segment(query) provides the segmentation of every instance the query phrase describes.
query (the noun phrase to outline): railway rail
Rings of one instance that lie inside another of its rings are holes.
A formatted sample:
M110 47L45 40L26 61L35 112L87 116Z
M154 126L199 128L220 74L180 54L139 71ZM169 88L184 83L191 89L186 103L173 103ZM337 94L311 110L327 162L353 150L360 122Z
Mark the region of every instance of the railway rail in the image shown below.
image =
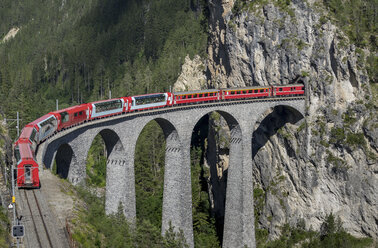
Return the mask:
M55 222L54 218L51 214L50 210L48 207L40 190L18 189L16 194L19 202L18 208L18 213L21 218L21 222L25 227L25 234L23 241L24 247L37 248L37 247L44 248L54 248L69 247L67 241L62 239L59 235L58 227Z
M42 248L44 247L48 247L48 246L52 248L54 247L51 240L47 226L35 193L35 191L26 190L22 190L30 213L32 213L30 215L34 229L34 231L38 245Z

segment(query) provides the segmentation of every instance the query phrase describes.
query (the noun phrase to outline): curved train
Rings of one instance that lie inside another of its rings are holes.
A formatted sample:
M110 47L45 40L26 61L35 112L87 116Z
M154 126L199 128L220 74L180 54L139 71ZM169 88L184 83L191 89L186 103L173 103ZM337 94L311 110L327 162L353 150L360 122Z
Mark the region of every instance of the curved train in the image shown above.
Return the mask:
M191 104L199 104L209 102L239 100L255 98L274 97L282 97L299 96L304 95L304 84L290 84L288 85L262 86L255 86L240 88L212 89L184 92L170 92L149 94L134 96L124 97L87 103L52 112L45 115L26 125L23 129L20 136L14 144L14 155L17 165L17 186L25 188L39 188L40 186L38 167L35 156L37 146L55 133L79 124L101 118L104 118L116 115L159 108Z

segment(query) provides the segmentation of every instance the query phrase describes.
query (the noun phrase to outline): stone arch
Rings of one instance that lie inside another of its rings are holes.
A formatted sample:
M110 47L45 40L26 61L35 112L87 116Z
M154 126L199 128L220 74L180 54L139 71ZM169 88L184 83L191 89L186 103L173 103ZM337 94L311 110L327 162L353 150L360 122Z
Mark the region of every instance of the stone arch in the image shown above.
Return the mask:
M219 182L218 173L215 160L210 158L209 164L210 168L210 178L214 197L213 201L214 211L216 211L217 217L217 229L218 237L225 248L229 244L235 245L237 243L233 243L232 237L236 231L237 232L242 233L241 226L242 214L239 210L239 204L242 204L241 199L241 186L240 173L242 173L242 160L243 156L242 139L242 131L239 120L234 115L222 110L214 110L206 113L196 119L192 128L194 134L195 127L200 123L202 119L214 112L218 113L224 119L229 130L229 150L228 154L229 160L229 166L223 173L222 181L219 188L213 187ZM214 147L209 147L209 149L214 149ZM213 146L214 144L209 144L209 146Z
M286 216L279 206L283 206L286 196L281 195L281 190L287 190L287 187L283 187L279 184L276 186L282 179L282 174L275 173L282 170L280 169L275 171L274 166L281 158L277 160L274 155L276 152L281 153L282 149L278 148L278 149L273 148L270 153L270 146L269 144L272 136L279 132L283 135L290 135L283 129L288 123L292 124L296 124L304 118L304 110L300 108L296 108L295 105L283 104L278 104L262 109L256 120L252 125L252 132L249 137L251 141L251 158L253 166L253 170L255 183L255 189L263 190L266 194L262 199L256 198L260 201L264 201L265 210L273 220L284 220ZM274 229L276 228L266 216L265 217L258 219L269 228L267 229ZM291 149L288 154L290 157L297 152ZM285 142L291 143L290 138L285 138ZM268 192L268 187L271 192L276 192L273 194ZM261 148L265 146L263 150Z
M118 208L121 204L124 212L124 214L127 210L125 204L126 198L123 191L122 186L126 183L125 170L126 158L126 154L125 147L116 131L112 129L108 128L104 128L97 132L94 132L91 138L90 144L86 153L86 159L88 156L89 148L91 147L96 136L99 135L101 136L105 144L107 161L106 164L106 175L105 210L107 214L114 213L118 212Z
M71 164L76 163L77 161L75 154L72 148L69 144L65 143L60 145L56 152L55 158L56 166L56 173L61 177L65 179L69 179L69 175Z
M161 229L163 236L169 228L170 224L175 227L182 228L182 209L183 205L181 201L182 189L182 183L180 183L181 178L180 167L182 163L182 143L178 131L173 123L168 119L161 117L153 117L143 119L143 123L135 126L134 133L135 137L134 140L135 142L133 152L135 155L135 147L144 128L153 121L155 121L163 131L165 142L165 154L164 177L162 212L162 224Z
M113 130L108 128L104 129L103 129L97 134L100 134L105 143L107 154L108 163L116 163L115 159L117 159L121 158L124 153L124 147L120 138L117 133Z
M279 128L283 127L287 123L295 124L299 121L304 118L304 114L301 110L289 105L280 104L265 109L258 117L256 121L253 126L252 135L252 158L254 158L260 148L264 146L270 137L276 133Z

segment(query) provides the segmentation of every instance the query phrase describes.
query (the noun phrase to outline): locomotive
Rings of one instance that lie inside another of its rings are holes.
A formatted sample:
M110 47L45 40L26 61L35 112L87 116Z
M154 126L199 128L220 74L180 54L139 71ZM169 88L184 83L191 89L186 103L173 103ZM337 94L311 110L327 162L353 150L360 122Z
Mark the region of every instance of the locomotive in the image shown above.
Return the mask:
M87 103L52 112L49 113L26 125L23 129L20 136L15 143L13 148L17 167L17 186L24 188L39 188L40 184L38 170L38 165L36 161L35 154L38 145L56 133L71 127L79 125L86 122L102 118L139 111L149 110L191 104L200 104L209 102L241 100L247 99L273 97L287 97L304 95L304 84L290 84L288 85L260 86L253 86L240 88L212 89L183 92L173 92L157 93L124 97Z

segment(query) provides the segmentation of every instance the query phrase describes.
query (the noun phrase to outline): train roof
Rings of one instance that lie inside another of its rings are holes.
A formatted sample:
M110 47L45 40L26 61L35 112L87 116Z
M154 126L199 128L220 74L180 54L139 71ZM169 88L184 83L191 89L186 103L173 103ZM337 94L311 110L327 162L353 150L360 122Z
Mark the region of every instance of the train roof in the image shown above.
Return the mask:
M264 89L269 88L273 86L274 87L290 87L303 86L303 84L289 84L281 85L275 84L277 85L269 85L253 86L239 87L225 88L221 89L225 91L230 90L239 90L256 89Z
M103 100L92 102L88 103L90 104L94 104L99 103L113 101L120 100L125 97L120 97L122 98L115 98Z
M162 95L167 93L165 92L161 92L163 93L152 93L139 95L133 96L129 96L132 97L141 97L141 98L157 95Z
M30 137L33 130L33 127L31 126L28 126L24 127L22 131L20 137L19 135L19 139L29 139L29 137Z
M173 93L173 94L178 95L194 94L206 93L210 93L217 92L220 90L218 89L206 89L204 90L200 90L190 91L174 92Z
M88 107L87 104L80 104L82 105L78 105L72 106L67 108L52 112L50 113L60 113L68 111L74 110L78 108L82 109L86 109Z
M50 117L54 115L50 113L47 114L39 118L28 124L26 124L30 126L34 126L36 125L42 121L45 120Z
M27 159L28 158L33 159L33 153L29 143L20 143L19 142L18 147L20 153L20 157L23 159Z
M239 87L225 88L221 89L224 91L231 90L241 90L256 89L263 89L270 88L270 86L266 86L262 85L263 86L255 86Z
M279 85L275 84L277 85L272 85L272 87L291 87L304 86L304 84L300 84L296 83L298 84L291 84Z

